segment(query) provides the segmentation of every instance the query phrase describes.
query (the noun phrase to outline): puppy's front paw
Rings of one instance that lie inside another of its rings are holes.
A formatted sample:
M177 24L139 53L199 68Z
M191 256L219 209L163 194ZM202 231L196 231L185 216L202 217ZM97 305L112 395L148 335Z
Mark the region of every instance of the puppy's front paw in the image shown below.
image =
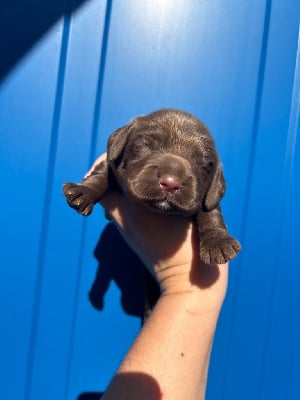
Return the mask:
M228 234L226 230L212 230L202 233L200 240L200 257L203 262L207 264L225 264L230 260L234 258L241 249L241 246L239 242Z
M81 214L87 217L92 212L95 201L95 195L93 191L87 187L79 184L70 183L66 183L63 187L63 192L68 202L69 206L73 208Z

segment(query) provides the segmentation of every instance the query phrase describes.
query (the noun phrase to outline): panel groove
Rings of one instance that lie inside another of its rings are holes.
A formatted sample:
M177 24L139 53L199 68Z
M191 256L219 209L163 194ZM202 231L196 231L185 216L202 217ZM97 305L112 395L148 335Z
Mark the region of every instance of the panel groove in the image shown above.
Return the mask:
M111 13L113 0L107 0L106 7L102 39L100 56L98 78L96 96L95 101L91 137L89 160L89 165L91 165L95 159L96 145L98 137L99 131L100 113L101 115L100 108L102 99L103 87L107 54L110 27ZM73 356L75 336L76 326L78 311L78 305L80 297L80 287L86 238L87 226L87 221L86 218L83 222L83 226L80 243L80 247L78 259L77 270L73 308L72 315L70 345L68 352L68 356L65 389L65 397L67 398L69 393L71 381L71 374L73 362Z
M80 249L78 259L77 267L76 269L77 273L76 280L75 284L74 297L71 326L70 331L70 343L68 351L68 356L66 369L65 392L65 398L68 399L69 390L71 382L71 374L73 362L73 354L76 326L78 312L78 308L80 297L80 287L83 264L85 240L87 229L87 224L88 220L84 219L82 224L82 228L80 242Z
M253 121L251 133L251 146L249 154L249 161L246 182L246 188L247 192L245 196L244 211L241 220L240 238L242 245L245 241L247 228L249 227L247 223L250 205L250 200L253 184L253 168L255 161L261 110L262 97L264 86L265 70L266 66L268 42L269 40L270 25L272 6L272 0L266 0L261 49L260 52L260 59L258 69L257 86L254 104L255 104L253 116ZM235 289L232 295L233 299L232 302L233 306L229 318L229 326L234 327L236 319L236 305L238 301L239 292L240 270L238 268L235 277L234 287ZM223 400L227 398L228 373L228 368L224 368L224 374L221 382L223 389L221 391ZM232 339L233 335L229 334L228 338L229 338L226 348L228 349L227 356L227 360L224 364L229 364L230 350L232 347ZM243 266L243 251L239 256L239 266Z
M261 367L258 376L260 377L258 389L257 398L262 398L262 391L267 370L268 359L270 360L270 354L271 350L270 346L276 308L278 305L278 299L280 288L280 268L282 264L282 256L284 251L283 246L284 237L288 230L288 218L289 204L291 196L293 169L295 158L295 154L297 135L299 126L300 108L300 30L299 32L295 68L294 80L288 131L287 136L284 169L284 173L281 185L281 209L282 211L279 226L278 255L274 269L273 282L271 286L273 289L270 298L271 300L269 306L269 323L267 324L264 341Z
M248 219L248 215L250 204L250 199L252 190L253 182L253 167L255 162L259 127L260 122L261 108L263 90L264 86L265 68L266 67L267 51L270 24L271 12L271 6L272 0L266 0L266 4L263 35L262 42L260 60L258 72L257 88L255 100L255 104L253 122L251 137L252 139L251 143L251 147L249 157L249 164L246 188L247 188L248 195L245 196L245 201L244 212L241 221L241 241L243 242L245 238L246 234L246 228Z
M92 129L92 135L90 153L89 158L90 166L95 159L96 144L99 132L99 128L101 112L101 106L103 91L107 53L109 37L111 14L113 0L107 0L106 10L104 23L103 34L103 38L101 51L100 58L99 73L98 77L96 98L95 102L94 111L94 115Z
M67 55L70 27L70 14L67 12L64 18L61 45L61 49L59 62L54 109L53 114L47 171L45 186L44 202L42 216L39 250L37 261L37 270L33 306L30 339L28 350L27 376L26 376L24 396L25 400L30 400L32 388L32 377L35 359L35 347L37 340L38 331L43 278L46 255L46 248L48 236L48 228L50 216L51 203L56 156L58 140L58 135L62 100L63 94Z

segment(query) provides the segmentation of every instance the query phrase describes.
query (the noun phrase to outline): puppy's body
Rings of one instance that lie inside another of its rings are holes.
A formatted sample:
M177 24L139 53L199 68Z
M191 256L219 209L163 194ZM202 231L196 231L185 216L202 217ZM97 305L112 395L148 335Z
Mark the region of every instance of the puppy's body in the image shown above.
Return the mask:
M165 109L137 118L127 125L115 131L109 139L107 151L107 161L103 162L86 178L77 184L64 184L64 193L70 206L74 208L83 215L89 215L92 211L93 207L112 186L114 180L127 195L140 202L155 212L171 214L178 214L188 217L194 216L199 231L200 249L200 259L207 264L220 264L225 263L234 257L241 250L238 242L228 234L221 213L219 203L225 192L225 184L221 164L218 157L213 140L207 128L197 119L188 113L171 109Z

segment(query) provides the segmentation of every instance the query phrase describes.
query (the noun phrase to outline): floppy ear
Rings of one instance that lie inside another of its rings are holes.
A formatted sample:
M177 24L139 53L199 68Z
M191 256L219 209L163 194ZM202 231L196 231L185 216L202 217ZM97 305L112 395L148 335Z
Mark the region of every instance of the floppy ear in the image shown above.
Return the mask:
M206 211L210 211L216 207L219 203L223 196L225 192L225 181L221 164L222 163L218 162L213 178L204 200L204 207Z
M107 157L108 161L113 161L117 159L120 155L125 145L130 129L131 128L127 125L125 126L120 128L113 132L110 137L108 141L107 152Z

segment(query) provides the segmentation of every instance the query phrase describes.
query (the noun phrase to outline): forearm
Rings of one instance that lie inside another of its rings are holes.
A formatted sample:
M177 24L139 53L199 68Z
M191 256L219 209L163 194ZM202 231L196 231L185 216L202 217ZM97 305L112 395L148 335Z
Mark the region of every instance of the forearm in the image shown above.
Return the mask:
M124 196L106 196L102 201L103 205L117 223L131 247L136 251L160 284L162 295L143 328L137 337L116 374L113 378L103 398L105 400L203 400L205 395L207 372L211 347L220 310L226 292L228 265L208 265L201 262L199 256L199 238L197 230L191 220L175 215L165 215L152 212L130 201Z
M161 297L152 313L138 336L111 383L103 399L108 400L120 399L125 400L178 400L186 399L193 400L204 399L205 393L208 364L213 337L219 312L219 306L199 306L198 302L203 302L203 289L198 293L174 294Z

